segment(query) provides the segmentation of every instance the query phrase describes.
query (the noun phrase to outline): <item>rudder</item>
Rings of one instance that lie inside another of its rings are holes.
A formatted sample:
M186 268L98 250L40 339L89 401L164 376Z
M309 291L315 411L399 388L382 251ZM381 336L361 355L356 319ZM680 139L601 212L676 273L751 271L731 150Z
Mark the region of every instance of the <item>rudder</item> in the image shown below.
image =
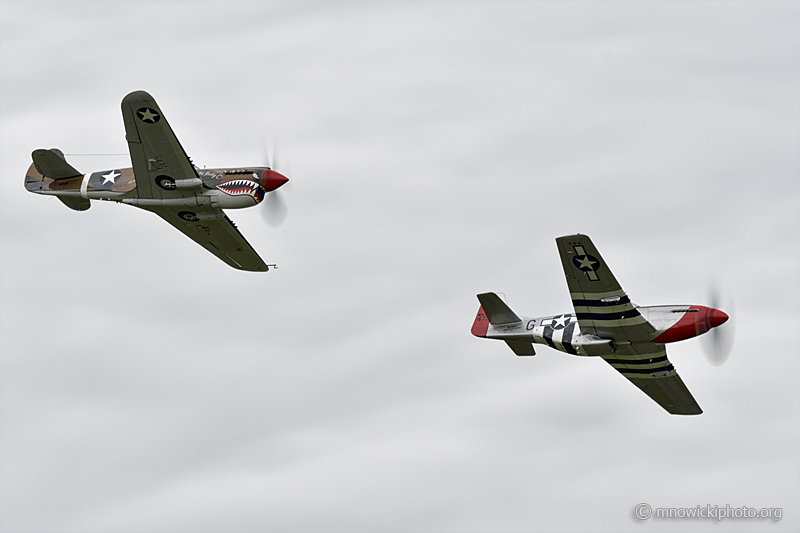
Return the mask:
M482 305L478 311L472 327L471 332L474 336L481 337L485 337L488 329L489 324L489 320L484 311Z

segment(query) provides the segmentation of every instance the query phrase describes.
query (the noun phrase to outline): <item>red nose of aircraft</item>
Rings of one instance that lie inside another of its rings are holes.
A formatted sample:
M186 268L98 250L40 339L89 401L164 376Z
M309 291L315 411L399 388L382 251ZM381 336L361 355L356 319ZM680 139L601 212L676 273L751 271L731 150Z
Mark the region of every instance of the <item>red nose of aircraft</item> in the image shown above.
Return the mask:
M726 313L720 310L712 308L709 308L706 317L707 322L710 327L715 327L719 326L727 321L729 317Z
M288 181L288 178L279 173L275 171L270 169L265 169L262 175L262 185L267 192L272 191L280 187Z

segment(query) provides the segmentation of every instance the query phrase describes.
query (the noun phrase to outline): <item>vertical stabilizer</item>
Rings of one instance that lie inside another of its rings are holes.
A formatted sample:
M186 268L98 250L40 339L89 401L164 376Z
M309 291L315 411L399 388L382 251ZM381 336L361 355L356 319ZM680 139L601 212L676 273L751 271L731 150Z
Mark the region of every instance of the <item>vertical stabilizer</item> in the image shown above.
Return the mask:
M484 311L482 307L480 307L472 327L471 332L474 335L478 337L485 337L488 329L489 324L489 320Z
M501 297L495 293L483 293L476 295L481 304L471 330L473 335L486 338L490 327L510 326L503 328L504 332L498 336L497 330L493 330L489 338L502 338L517 356L534 356L535 352L529 331L521 331L521 334L513 331L521 328L522 319L514 313ZM517 336L524 337L518 340L512 337Z

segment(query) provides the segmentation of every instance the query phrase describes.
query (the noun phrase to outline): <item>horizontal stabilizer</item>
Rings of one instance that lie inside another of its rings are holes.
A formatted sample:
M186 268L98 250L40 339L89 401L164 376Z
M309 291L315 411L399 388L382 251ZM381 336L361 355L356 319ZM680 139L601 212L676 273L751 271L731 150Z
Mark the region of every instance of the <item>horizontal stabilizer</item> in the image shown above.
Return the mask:
M33 162L37 170L44 176L56 180L82 176L82 173L77 170L67 163L61 151L56 149L47 150L43 149L38 149L32 152Z
M78 211L84 211L89 209L91 205L89 199L85 199L80 197L62 196L57 196L57 198L69 208Z
M495 326L498 325L511 324L521 322L521 318L512 311L505 302L504 303L496 293L484 293L477 295L483 310L488 318L491 325Z
M531 356L535 355L535 351L532 343L525 341L505 340L506 343L512 350L517 356Z

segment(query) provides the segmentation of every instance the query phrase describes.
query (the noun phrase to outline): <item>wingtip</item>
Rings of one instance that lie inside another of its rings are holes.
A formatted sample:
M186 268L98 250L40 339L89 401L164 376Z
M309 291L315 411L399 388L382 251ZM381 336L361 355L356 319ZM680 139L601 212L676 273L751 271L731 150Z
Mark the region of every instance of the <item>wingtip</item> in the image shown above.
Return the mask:
M132 92L128 94L123 98L123 102L137 101L146 100L153 100L153 98L150 94L145 91L141 90L137 90Z

